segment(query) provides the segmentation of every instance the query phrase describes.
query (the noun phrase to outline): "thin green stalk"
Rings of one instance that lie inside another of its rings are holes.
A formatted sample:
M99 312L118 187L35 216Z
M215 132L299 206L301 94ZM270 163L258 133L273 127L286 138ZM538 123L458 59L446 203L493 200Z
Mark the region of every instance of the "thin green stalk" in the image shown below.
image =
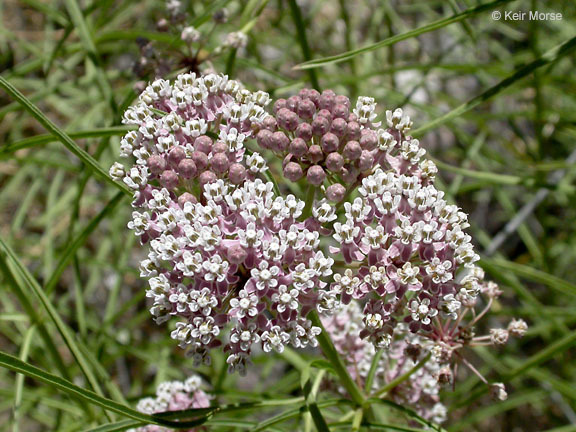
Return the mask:
M371 391L374 381L377 370L383 353L383 349L378 349L375 354L372 360L370 369L366 379L365 386L365 392L368 393Z
M69 137L67 133L57 126L44 115L41 110L36 107L33 103L3 77L0 75L0 87L4 89L7 93L19 103L43 126L53 135L70 151L74 154L90 169L99 177L106 182L121 190L128 195L132 195L132 192L125 184L114 181L93 157L81 148Z
M316 311L312 311L308 316L314 326L320 327L321 333L317 338L324 354L331 363L340 379L340 383L345 387L353 401L356 405L363 406L365 398L355 382L349 374L343 361L335 348Z
M298 42L300 45L304 59L307 62L312 60L312 56L306 34L306 26L303 20L301 12L296 0L288 0L289 5L294 23L297 32ZM317 75L315 70L311 69L308 72L309 78L312 85L315 89L320 90L320 87Z

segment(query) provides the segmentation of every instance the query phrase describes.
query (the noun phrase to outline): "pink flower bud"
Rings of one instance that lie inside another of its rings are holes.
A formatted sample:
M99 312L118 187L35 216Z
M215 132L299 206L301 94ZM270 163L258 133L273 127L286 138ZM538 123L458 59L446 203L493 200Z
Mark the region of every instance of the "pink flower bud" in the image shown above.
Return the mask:
M338 153L337 152L333 152L329 154L328 154L325 161L326 167L331 171L335 173L339 173L342 168L344 164L344 160L342 156Z
M308 99L309 99L315 104L318 109L319 106L321 94L315 89L309 89L308 94Z
M217 180L217 178L216 174L211 171L205 171L200 174L199 178L199 182L202 186L206 184L211 183Z
M335 93L331 90L326 90L322 92L319 103L321 109L325 109L332 110L332 109L335 104Z
M273 110L276 115L281 109L286 108L286 99L280 98L282 99L278 99L274 104Z
M276 119L272 116L268 116L263 122L263 127L268 130L273 132L277 130L277 123Z
M377 139L376 133L372 130L368 129L362 129L361 134L360 143L361 147L365 150L373 150L376 148L378 140Z
M168 157L168 160L171 165L176 166L177 166L180 161L186 157L186 153L182 147L175 147L170 150Z
M334 119L331 125L331 132L337 136L337 137L341 138L346 134L347 130L347 122L342 118L337 118L335 119Z
M178 174L185 178L185 179L189 179L194 178L197 174L197 169L196 165L192 159L183 159L178 165Z
M347 96L343 95L337 95L335 98L335 103L338 105L344 105L349 111L350 105L350 100Z
M362 149L360 145L357 141L349 141L344 148L343 152L343 156L347 159L351 161L357 160L361 156L362 152Z
M289 131L294 131L297 127L299 123L299 119L297 114L287 108L283 108L278 111L277 116L277 121L279 126Z
M212 152L213 154L220 153L224 153L228 151L228 145L223 142L219 141L217 141L212 148Z
M271 149L275 151L284 152L288 147L290 143L289 139L284 132L279 131L274 133L273 134L271 138Z
M178 184L179 180L178 176L175 171L171 170L166 170L161 174L160 178L160 182L166 189L171 190L175 188Z
M273 133L269 130L266 129L262 129L256 136L258 145L263 148L267 149L271 149L272 147L272 137Z
M182 194L182 195L178 197L178 204L183 208L186 202L195 203L197 203L197 200L195 196L187 192L186 192Z
M208 164L208 159L207 154L199 151L196 151L192 153L191 157L194 162L196 165L198 172L204 171L207 168Z
M317 186L323 183L326 177L326 174L321 166L317 165L313 165L308 169L307 174L307 179L310 184Z
M328 153L333 152L338 150L339 143L339 139L338 138L335 134L328 132L322 136L321 141L322 150L326 153Z
M227 249L227 257L229 262L233 264L239 264L243 263L247 256L247 252L240 244L236 244Z
M360 136L360 124L355 121L349 121L347 127L347 138L350 140L359 140Z
M230 181L234 184L240 184L245 180L246 176L246 170L244 166L238 163L235 163L230 166L229 171L229 177Z
M331 122L333 118L332 115L331 111L326 109L320 109L322 110L318 111L317 117L323 117L327 119Z
M353 167L348 165L348 166L343 167L340 174L345 183L349 184L353 184L357 179L358 175L358 171Z
M301 138L295 138L291 143L289 149L290 153L297 157L301 157L302 156L308 151L308 147L305 141Z
M294 112L296 112L299 105L301 101L301 99L299 96L295 95L288 98L286 102L286 108Z
M216 153L212 158L210 162L211 168L216 174L221 174L227 171L230 165L228 157L225 153Z
M326 189L326 195L327 199L333 202L340 202L344 197L346 193L346 188L342 185L338 183L337 183L330 186Z
M347 120L348 118L350 113L348 107L340 104L341 105L335 105L335 106L332 111L333 117L334 118L343 118L341 119Z
M298 108L298 114L300 118L305 119L311 119L316 111L316 107L312 101L310 100L303 100L299 103Z
M316 145L313 145L309 147L307 155L308 159L309 160L313 163L317 163L324 159L324 155L322 150L320 146Z
M310 141L313 135L312 130L312 126L308 123L300 123L297 128L295 132L296 137L302 138L305 141Z
M211 138L205 135L204 135L197 137L194 143L194 149L198 151L200 151L206 154L209 154L211 150L213 142Z
M291 162L287 163L283 170L283 173L286 178L294 182L299 180L303 176L303 172L301 166L298 164L294 162Z
M317 116L313 121L311 125L312 129L313 135L317 136L321 136L328 132L330 128L330 120L323 116Z
M166 166L166 162L164 158L162 156L158 155L151 155L147 160L147 164L149 168L151 173L158 175L162 173L165 170Z
M361 155L359 161L358 167L360 171L366 171L372 168L374 164L374 157L372 153L368 151L364 150L363 150Z

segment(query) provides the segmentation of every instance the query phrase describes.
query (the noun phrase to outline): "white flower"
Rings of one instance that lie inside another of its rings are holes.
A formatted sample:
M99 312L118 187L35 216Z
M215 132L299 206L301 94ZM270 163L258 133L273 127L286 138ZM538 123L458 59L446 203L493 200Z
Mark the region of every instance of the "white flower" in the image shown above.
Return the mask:
M256 288L259 290L263 290L269 288L275 288L278 284L278 280L276 279L280 271L280 268L276 266L269 267L269 263L266 261L262 261L257 268L251 270L251 275L255 280Z
M452 262L448 260L442 261L438 257L434 257L425 268L427 274L431 276L434 283L440 284L445 283L453 279L453 275L450 270L452 267Z
M259 301L257 295L253 293L249 293L243 289L239 293L237 298L232 298L230 302L230 306L234 309L236 309L236 318L252 317L256 316L258 312L257 306Z
M232 32L226 35L224 45L232 48L239 49L245 47L247 43L248 39L247 35L240 31L236 32Z
M204 279L209 282L214 281L221 282L226 278L229 267L229 263L226 261L224 261L220 255L213 255L210 260L202 262L202 267L205 272Z
M181 35L181 39L185 42L189 43L196 42L199 40L201 35L199 31L193 27L192 26L188 26L183 29Z
M411 301L409 309L411 313L411 316L414 321L420 321L422 324L427 325L431 323L431 319L438 315L438 310L429 306L431 302L429 298L418 298Z
M278 292L272 295L272 301L277 304L277 308L278 312L283 313L287 309L296 310L299 305L298 300L299 290L294 288L289 290L286 285L280 285L278 288Z
M400 131L405 133L409 131L412 125L412 120L411 122L410 117L403 113L402 108L398 108L393 111L387 110L386 112L386 116L388 127L393 128Z
M116 181L122 180L122 179L126 174L125 170L123 165L117 162L116 162L110 167L109 172L109 174L112 179Z
M269 331L264 331L261 336L261 340L263 344L263 351L268 352L275 350L280 353L284 352L285 345L290 339L290 335L282 330L279 326L272 326Z
M264 158L258 153L254 152L253 154L247 157L246 162L249 170L255 173L260 173L266 171L268 167Z

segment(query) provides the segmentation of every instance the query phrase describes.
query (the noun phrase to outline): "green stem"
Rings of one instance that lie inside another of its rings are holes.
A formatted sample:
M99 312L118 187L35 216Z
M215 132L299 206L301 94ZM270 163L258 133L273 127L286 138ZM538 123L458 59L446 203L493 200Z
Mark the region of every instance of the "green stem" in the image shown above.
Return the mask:
M396 378L389 383L373 395L375 397L380 397L382 396L406 380L412 375L416 372L423 367L430 358L431 354L429 354L424 358L406 373Z
M380 350L377 350L372 361L371 365L365 384L365 390L368 394L371 391L375 376L381 358L383 353L383 349L378 349Z
M361 406L365 403L365 397L349 374L340 356L336 350L328 334L324 328L316 311L312 311L308 316L312 322L313 325L318 327L322 330L320 334L317 338L321 348L325 356L330 362L334 368L340 379L341 383L348 392L353 401L358 405Z
M305 202L305 207L304 207L302 216L304 220L311 216L314 203L315 194L316 192L316 188L312 185L308 185Z

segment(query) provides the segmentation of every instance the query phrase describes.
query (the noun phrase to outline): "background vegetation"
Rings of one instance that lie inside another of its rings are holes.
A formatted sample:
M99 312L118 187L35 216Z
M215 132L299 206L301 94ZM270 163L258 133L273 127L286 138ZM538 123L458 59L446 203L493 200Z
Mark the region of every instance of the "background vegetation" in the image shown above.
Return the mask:
M0 4L0 113L0 405L0 429L19 431L85 430L116 422L97 430L118 430L146 419L126 409L164 380L183 378L193 369L165 331L151 321L136 266L143 253L126 227L130 209L128 196L103 177L118 153L121 114L136 96L139 85L160 71L170 77L185 69L226 71L253 89L265 89L278 98L311 85L349 95L375 96L380 111L401 106L412 114L416 134L440 168L440 182L450 199L469 213L483 268L506 292L492 313L493 324L512 316L524 318L531 325L527 336L500 350L476 350L475 365L494 381L506 382L510 396L506 402L491 402L478 378L466 376L442 396L450 408L449 431L576 431L576 186L576 84L574 49L576 45L576 3L557 0L479 2L474 0L264 1L186 1L187 24L198 27L206 39L200 52L190 51L180 39L176 23L161 32L156 23L167 15L164 1L3 0ZM265 400L243 410L224 410L208 420L215 430L245 430L261 425L262 430L313 430L309 412L319 407L329 424L338 421L351 407L329 408L330 401L301 398L308 377L314 382L323 369L309 365L319 354L289 352L282 356L260 356L247 378L226 375L223 355L216 355L212 366L200 369L220 404ZM509 21L492 19L492 10L561 12L559 21ZM250 34L245 50L217 50L225 34L242 29ZM214 24L212 14L225 6L230 14L227 24ZM385 407L391 424L401 424L401 412ZM350 422L331 424L330 429L350 429ZM100 397L77 388L94 390Z

